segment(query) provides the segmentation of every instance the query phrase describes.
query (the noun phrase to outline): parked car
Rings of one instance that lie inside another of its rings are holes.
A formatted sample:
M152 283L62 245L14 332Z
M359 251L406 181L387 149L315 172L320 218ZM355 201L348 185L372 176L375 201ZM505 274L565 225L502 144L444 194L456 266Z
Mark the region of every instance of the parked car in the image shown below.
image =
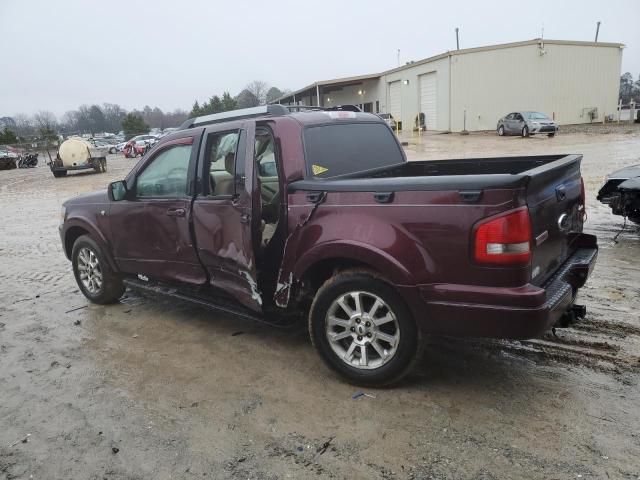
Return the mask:
M60 236L81 292L91 301L102 305L118 301L128 287L188 301L243 318L281 325L296 320L308 321L310 339L326 364L355 384L380 385L396 382L412 368L426 334L512 338L531 338L584 314L584 307L573 305L579 288L583 286L596 263L597 245L595 236L582 233L586 199L580 169L581 155L554 155L408 162L400 143L384 120L373 114L339 111L292 111L280 104L190 119L181 130L165 137L121 181L113 182L104 190L70 199L63 204Z
M18 154L10 150L5 146L0 146L0 170L8 170L17 168L17 163L19 158Z
M606 177L604 184L598 192L597 199L602 203L610 206L614 215L620 215L639 225L640 223L640 165L633 165L613 172Z
M379 113L378 116L384 120L391 129L395 131L396 129L396 122L394 118L391 114L387 113Z
M546 134L552 138L558 131L557 123L543 113L528 111L521 112L514 112L507 115L499 120L497 126L497 132L499 136L510 135L519 135L526 137L536 134Z
M116 145L104 140L100 139L94 139L96 138L90 140L93 146L98 150L105 153L115 154L118 150Z

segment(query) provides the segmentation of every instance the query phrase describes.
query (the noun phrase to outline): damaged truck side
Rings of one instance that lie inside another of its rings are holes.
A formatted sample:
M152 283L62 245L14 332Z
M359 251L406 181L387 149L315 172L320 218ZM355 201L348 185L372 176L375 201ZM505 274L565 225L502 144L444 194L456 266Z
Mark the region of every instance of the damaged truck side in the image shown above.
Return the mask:
M60 231L63 246L81 290L90 301L104 304L117 301L127 286L187 300L238 316L282 325L296 319L307 319L311 341L326 364L352 382L364 385L383 385L397 381L410 370L420 350L423 334L530 339L584 311L573 302L593 268L597 254L596 237L581 233L585 216L585 196L580 170L581 155L559 155L408 162L399 141L383 120L372 114L342 111L292 111L284 106L272 105L190 119L180 130L160 140L122 181L112 183L106 191L79 196L64 203Z

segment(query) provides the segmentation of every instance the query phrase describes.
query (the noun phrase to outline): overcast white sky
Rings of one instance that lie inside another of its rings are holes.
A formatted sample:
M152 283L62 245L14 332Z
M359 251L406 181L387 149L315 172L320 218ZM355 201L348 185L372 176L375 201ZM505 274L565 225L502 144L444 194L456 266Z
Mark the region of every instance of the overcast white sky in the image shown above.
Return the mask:
M190 109L195 98L202 100L227 90L234 96L249 82L257 78L277 87L294 90L318 80L377 72L397 66L397 49L401 49L401 62L424 58L455 48L454 27L460 27L461 48L539 38L543 25L545 39L593 40L598 19L602 22L599 41L625 43L622 72L630 71L636 79L640 73L640 0L538 0L534 3L507 1L440 1L306 0L232 1L194 0L98 0L0 0L0 60L0 116L49 110L59 115L80 105L105 102L118 103L128 109L148 105L170 110L177 108Z

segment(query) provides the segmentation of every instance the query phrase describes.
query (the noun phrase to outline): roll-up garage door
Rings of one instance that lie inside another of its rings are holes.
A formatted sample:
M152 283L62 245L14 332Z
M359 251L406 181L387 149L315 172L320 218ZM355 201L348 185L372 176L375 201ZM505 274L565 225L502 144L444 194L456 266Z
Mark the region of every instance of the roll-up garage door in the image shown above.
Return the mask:
M389 99L388 112L393 116L396 121L401 121L401 81L396 81L389 83Z
M436 96L437 92L436 87L436 72L432 72L420 76L420 103L421 111L425 116L426 130L436 130L437 120Z

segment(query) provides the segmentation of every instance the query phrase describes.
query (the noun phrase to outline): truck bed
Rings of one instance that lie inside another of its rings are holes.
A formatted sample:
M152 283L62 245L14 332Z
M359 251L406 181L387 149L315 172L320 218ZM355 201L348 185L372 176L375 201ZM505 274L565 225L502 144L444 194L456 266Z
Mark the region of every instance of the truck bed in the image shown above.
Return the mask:
M577 162L579 167L580 155L545 155L541 156L528 156L456 159L433 161L410 161L399 166L371 172L363 172L332 179L305 179L289 183L289 191L305 190L326 191L351 191L355 192L456 190L499 188L515 188L525 186L533 176L540 175Z

